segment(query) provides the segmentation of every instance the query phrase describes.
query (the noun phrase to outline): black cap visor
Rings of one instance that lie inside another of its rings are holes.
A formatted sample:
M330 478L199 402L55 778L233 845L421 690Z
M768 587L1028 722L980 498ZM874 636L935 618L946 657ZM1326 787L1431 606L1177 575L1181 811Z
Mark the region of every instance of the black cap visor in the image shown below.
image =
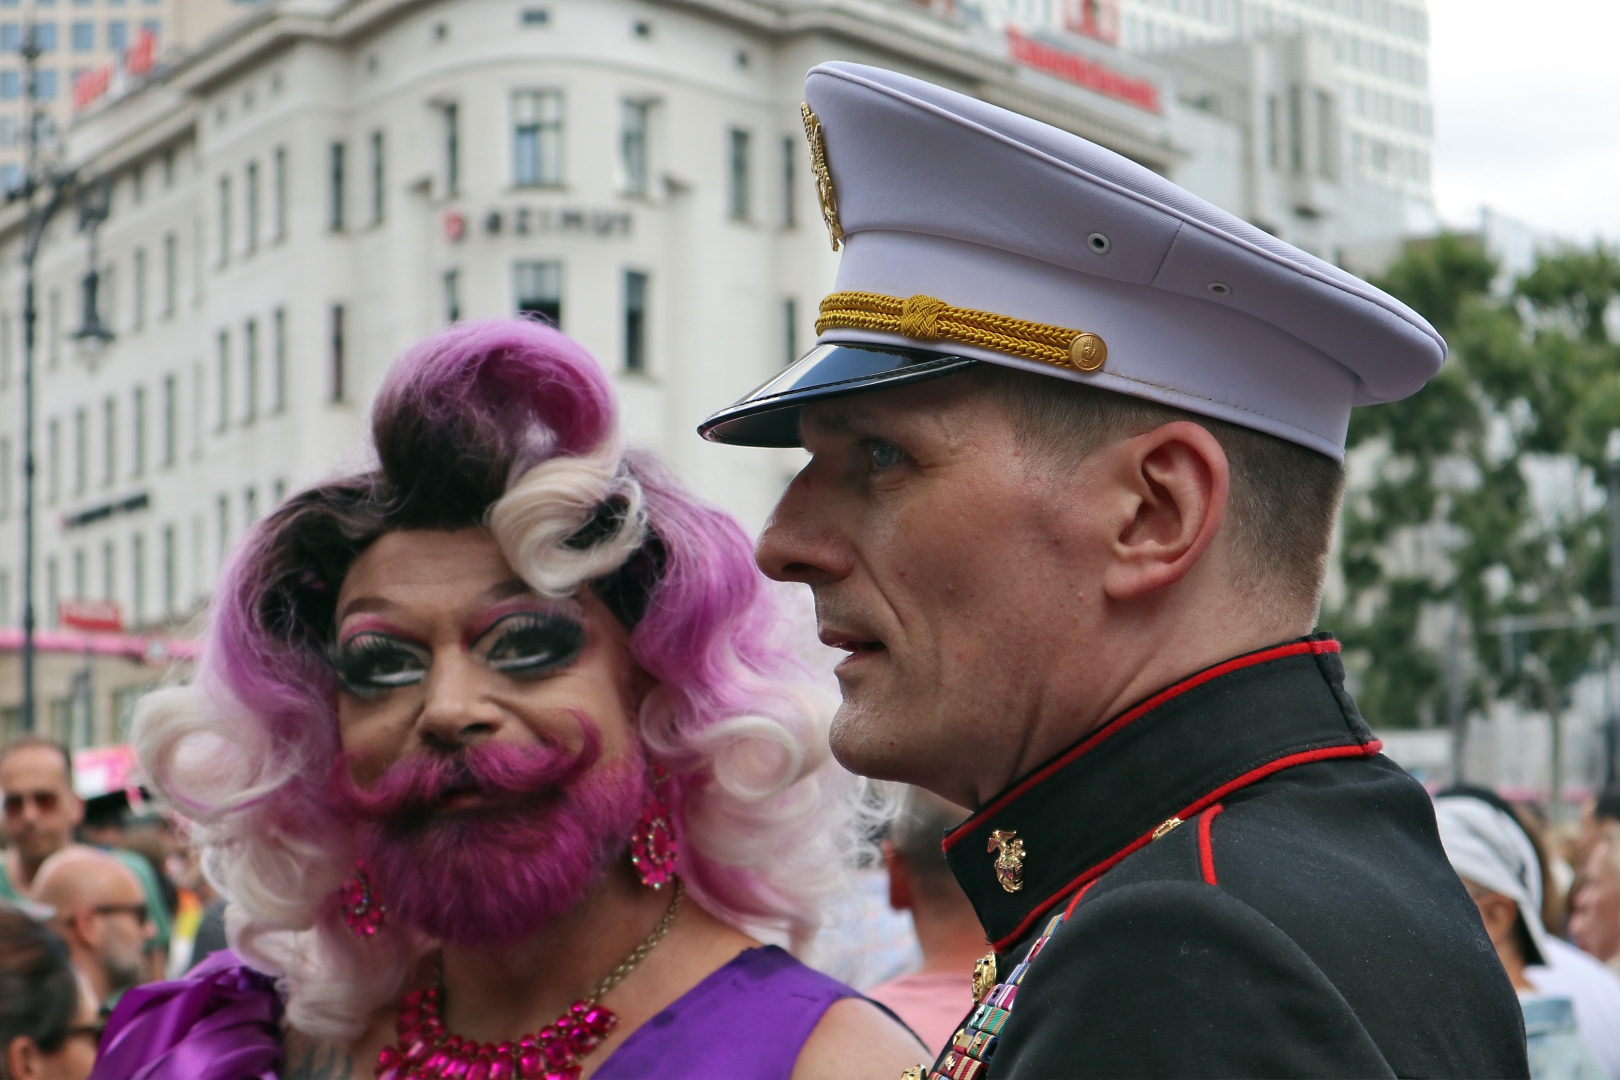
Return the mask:
M800 447L799 407L808 402L859 393L951 374L980 362L972 358L920 349L834 343L818 346L776 377L727 408L712 415L698 427L698 434L711 441L729 444L768 447Z

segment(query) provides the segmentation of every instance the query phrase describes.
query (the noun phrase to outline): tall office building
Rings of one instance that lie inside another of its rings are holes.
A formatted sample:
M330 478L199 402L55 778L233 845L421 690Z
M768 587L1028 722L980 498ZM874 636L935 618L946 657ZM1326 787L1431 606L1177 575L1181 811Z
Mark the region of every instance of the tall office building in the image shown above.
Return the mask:
M1136 54L1167 54L1217 42L1258 41L1291 37L1315 39L1332 58L1333 75L1343 88L1349 166L1365 179L1389 188L1420 204L1430 204L1433 115L1428 82L1429 20L1424 0L955 0L949 6L967 18L981 18L994 28L1003 23L1052 26L1089 34Z
M0 193L10 192L18 186L26 154L26 90L21 48L31 32L40 51L35 82L40 114L40 145L46 156L58 151L61 138L77 112L148 77L160 65L197 46L256 0L0 0Z

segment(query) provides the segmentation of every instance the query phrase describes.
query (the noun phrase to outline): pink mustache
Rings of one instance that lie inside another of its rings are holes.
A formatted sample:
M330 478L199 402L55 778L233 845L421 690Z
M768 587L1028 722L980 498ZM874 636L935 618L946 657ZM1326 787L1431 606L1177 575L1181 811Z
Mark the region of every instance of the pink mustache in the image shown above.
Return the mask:
M390 767L376 783L363 791L353 782L341 760L337 767L336 787L344 804L356 821L407 830L427 825L433 816L446 811L443 805L451 796L477 795L483 808L504 808L513 805L529 805L563 793L594 767L601 754L601 738L594 725L587 721L581 726L585 742L577 753L549 744L523 746L492 742L453 752L412 754Z

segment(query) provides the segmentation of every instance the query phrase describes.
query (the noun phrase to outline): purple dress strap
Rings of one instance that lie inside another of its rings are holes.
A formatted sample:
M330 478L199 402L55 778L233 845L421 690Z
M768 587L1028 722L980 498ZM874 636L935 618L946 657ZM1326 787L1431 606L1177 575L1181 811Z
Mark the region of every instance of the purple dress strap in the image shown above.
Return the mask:
M843 998L860 996L855 990L807 967L776 946L747 949L633 1032L594 1074L597 1080L787 1080L804 1044L829 1007Z
M271 977L245 966L232 952L224 951L212 955L180 980L137 987L125 992L109 1019L91 1080L167 1080L178 1077L200 1080L276 1080L282 1058L281 1001Z

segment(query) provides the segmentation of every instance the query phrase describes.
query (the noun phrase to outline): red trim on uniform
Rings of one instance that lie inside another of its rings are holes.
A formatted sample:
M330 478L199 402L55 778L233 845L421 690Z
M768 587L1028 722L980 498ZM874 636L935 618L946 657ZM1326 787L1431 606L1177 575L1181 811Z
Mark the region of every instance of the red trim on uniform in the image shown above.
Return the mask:
M1368 757L1380 752L1383 744L1376 739L1366 743L1328 747L1284 756L1251 770L1200 798L1177 814L1184 821L1232 793L1286 768L1318 761L1351 757ZM1038 905L1007 935L991 944L996 953L1002 951L1017 941L1031 925L1073 890L1098 878L1131 854L1153 841L1151 829L1108 858L1085 871L1053 893L1049 898Z
M1223 804L1218 802L1201 813L1198 820L1198 843L1201 874L1205 883L1212 886L1218 885L1213 859L1211 829L1214 817L1223 812Z
M1072 913L1081 900L1096 883L1097 879L1094 880L1081 887L1065 909L1064 916L1066 919Z
M1206 669L1155 695L1106 724L1062 756L1040 769L949 833L943 841L942 850L947 852L967 833L978 827L986 819L1135 720L1182 694L1223 675L1262 663L1297 655L1340 652L1340 644L1334 639L1296 642L1235 658Z

